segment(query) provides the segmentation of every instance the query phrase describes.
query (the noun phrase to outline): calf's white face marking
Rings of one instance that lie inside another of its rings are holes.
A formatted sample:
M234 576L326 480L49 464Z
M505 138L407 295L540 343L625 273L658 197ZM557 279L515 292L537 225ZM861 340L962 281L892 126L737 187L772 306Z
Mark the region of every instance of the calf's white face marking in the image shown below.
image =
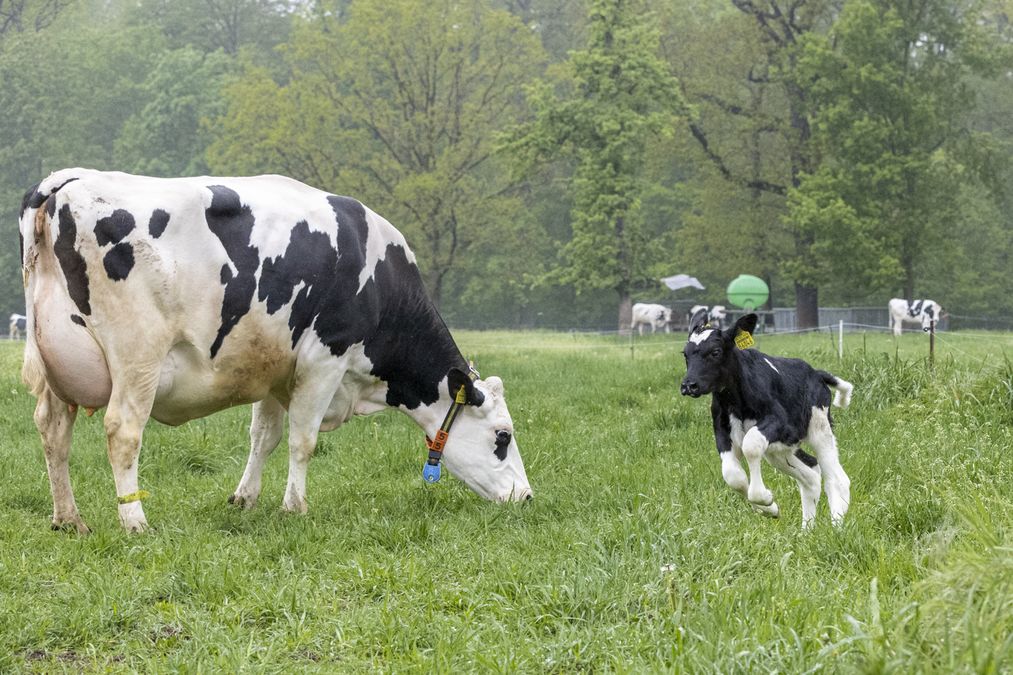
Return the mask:
M713 332L713 329L709 329L699 333L690 334L689 341L696 345L699 345L703 342L707 340Z

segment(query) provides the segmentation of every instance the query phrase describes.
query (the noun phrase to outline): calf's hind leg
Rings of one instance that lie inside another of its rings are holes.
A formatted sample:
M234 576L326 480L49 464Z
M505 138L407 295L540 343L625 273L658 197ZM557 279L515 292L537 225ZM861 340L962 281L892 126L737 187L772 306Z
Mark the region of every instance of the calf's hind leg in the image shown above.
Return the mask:
M840 462L835 436L831 427L828 409L815 407L807 439L815 453L824 477L824 487L830 507L832 523L839 526L842 522L850 502L850 480Z
M814 524L821 486L821 472L819 467L811 456L805 454L801 457L791 449L776 452L768 451L766 458L769 463L780 471L794 478L798 485L801 499L802 521L802 529L807 530Z
M42 439L53 501L52 529L76 528L77 532L84 534L89 531L79 514L74 497L69 474L69 456L71 448L73 426L76 419L77 409L61 401L46 384L38 400L34 415L34 420Z

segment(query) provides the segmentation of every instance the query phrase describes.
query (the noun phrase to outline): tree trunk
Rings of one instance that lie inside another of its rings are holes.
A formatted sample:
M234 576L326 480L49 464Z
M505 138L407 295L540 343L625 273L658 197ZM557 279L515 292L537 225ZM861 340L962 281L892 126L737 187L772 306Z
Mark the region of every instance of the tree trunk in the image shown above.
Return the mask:
M620 334L625 335L629 333L630 329L630 323L632 319L632 299L628 290L619 290L618 329Z
M816 328L819 326L818 303L818 290L816 287L806 286L796 282L795 287L796 301L797 329L804 329Z

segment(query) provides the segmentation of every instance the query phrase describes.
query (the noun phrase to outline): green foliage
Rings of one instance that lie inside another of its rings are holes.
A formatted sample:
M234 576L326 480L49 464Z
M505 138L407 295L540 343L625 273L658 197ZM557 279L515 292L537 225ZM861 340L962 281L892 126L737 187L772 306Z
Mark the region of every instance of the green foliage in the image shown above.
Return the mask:
M953 197L964 185L973 184L976 177L960 162L961 146L969 141L959 122L973 103L965 78L966 71L980 62L973 49L978 14L970 12L962 16L943 0L922 0L913 4L869 0L847 4L828 35L808 37L799 68L800 81L807 82L815 123L815 139L825 159L790 196L790 220L796 228L816 238L809 281L824 284L834 277L844 277L864 290L919 295L917 273L934 274L945 255L946 235L964 216Z
M495 131L516 117L522 101L515 92L537 69L541 53L533 35L512 16L481 3L401 1L356 3L343 23L319 16L300 22L284 52L290 69L285 82L273 82L264 70L253 69L229 92L229 111L209 155L212 166L220 171L280 170L323 188L352 194L373 206L405 232L418 256L431 293L439 303L446 276L475 240L478 232L506 227L518 206L504 193L503 172L497 169L491 141Z
M527 165L565 152L575 166L571 188L573 196L572 237L562 248L566 266L557 270L553 277L583 289L611 289L627 300L633 288L649 280L648 274L659 250L645 236L638 213L644 187L640 167L648 142L668 130L683 106L677 84L658 55L659 35L636 2L591 2L587 49L572 52L555 90L547 81L536 87L532 98L535 120L513 134L512 149Z

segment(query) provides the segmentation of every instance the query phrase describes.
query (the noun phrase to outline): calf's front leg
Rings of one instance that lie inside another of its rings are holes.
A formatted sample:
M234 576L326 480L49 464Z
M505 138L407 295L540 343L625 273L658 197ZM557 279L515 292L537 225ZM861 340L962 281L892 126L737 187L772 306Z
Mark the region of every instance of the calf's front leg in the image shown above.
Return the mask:
M769 445L769 441L760 430L759 427L752 427L745 435L742 442L742 452L747 464L749 476L749 482L746 494L747 498L755 510L769 517L779 517L779 509L770 490L764 484L761 471L761 463Z

